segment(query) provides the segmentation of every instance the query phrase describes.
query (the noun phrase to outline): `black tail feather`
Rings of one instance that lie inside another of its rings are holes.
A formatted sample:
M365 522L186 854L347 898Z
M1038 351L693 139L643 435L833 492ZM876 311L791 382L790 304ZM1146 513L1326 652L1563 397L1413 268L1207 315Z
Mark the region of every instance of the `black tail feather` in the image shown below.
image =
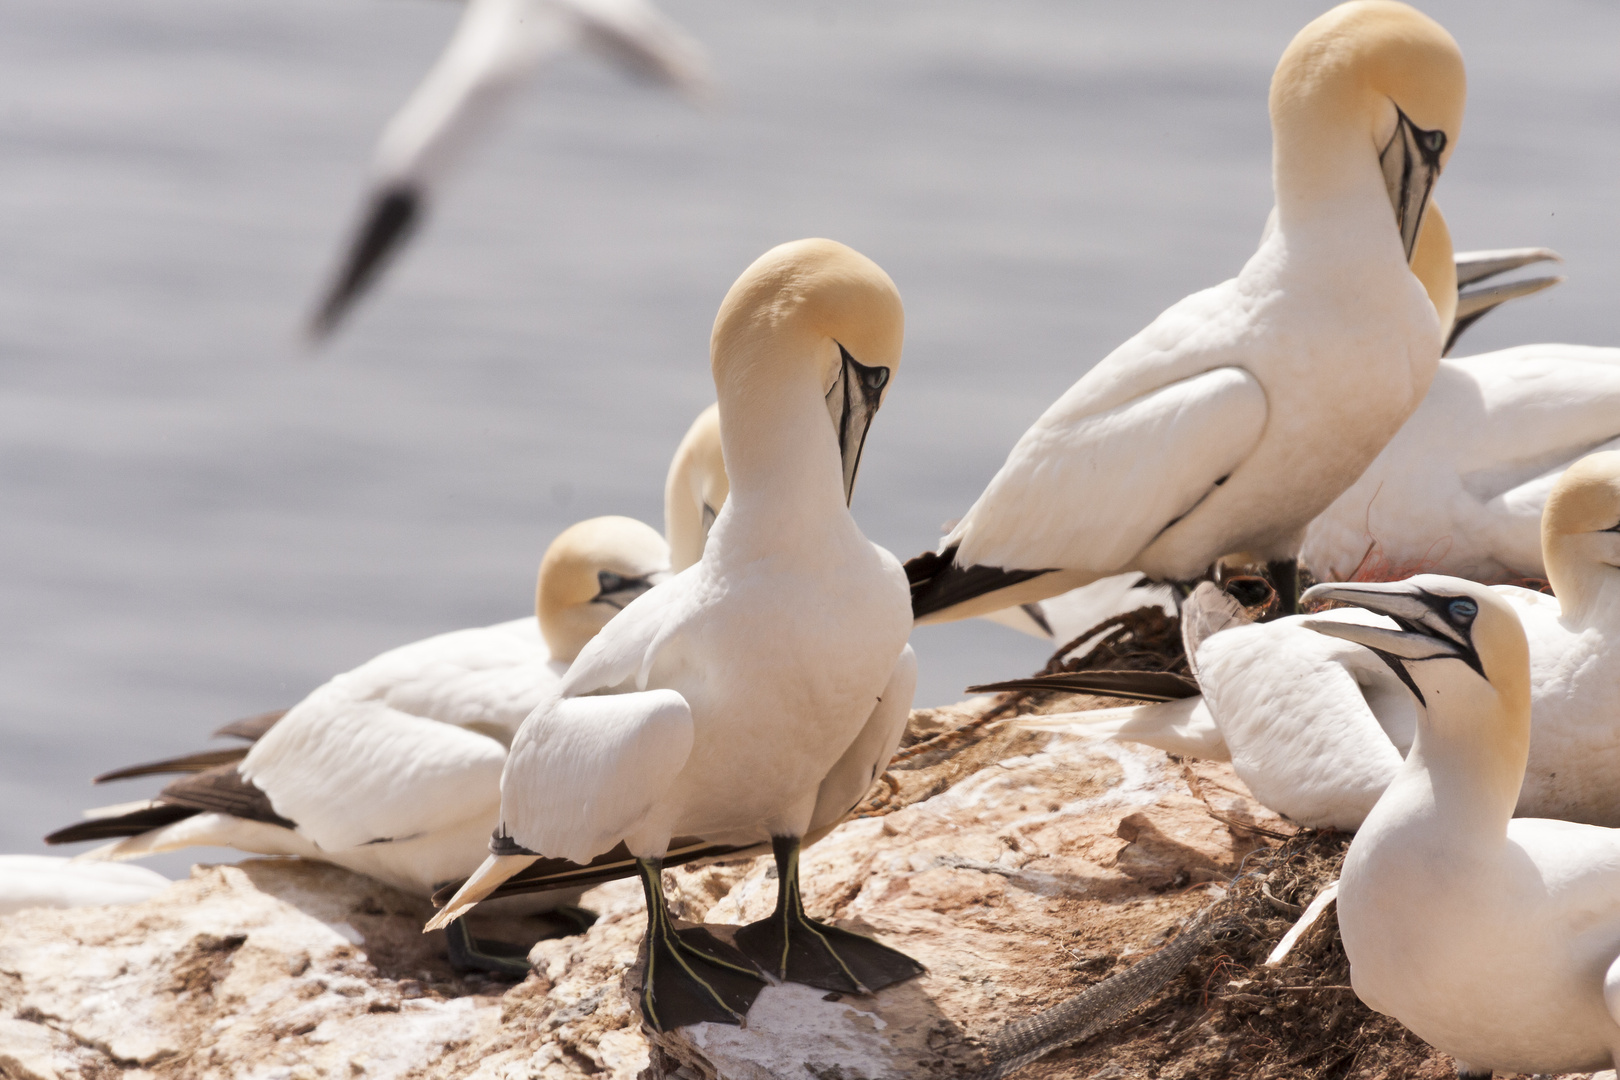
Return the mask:
M193 816L201 811L195 808L166 803L159 803L115 816L89 819L55 831L43 838L47 844L64 844L95 840L119 839L138 835Z
M958 548L954 544L942 551L925 553L907 561L905 568L910 585L914 618L921 618L950 608L983 595L1053 572L1052 568L1032 570L1013 570L979 565L964 567L956 565L955 558Z
M638 876L637 862L623 843L583 865L561 859L543 858L504 882L485 899L492 899L528 893L602 884L606 882ZM719 859L763 849L756 846L711 844L692 838L676 838L662 861L664 867L669 868L693 862ZM444 907L465 882L457 881L442 886L431 896L435 907Z

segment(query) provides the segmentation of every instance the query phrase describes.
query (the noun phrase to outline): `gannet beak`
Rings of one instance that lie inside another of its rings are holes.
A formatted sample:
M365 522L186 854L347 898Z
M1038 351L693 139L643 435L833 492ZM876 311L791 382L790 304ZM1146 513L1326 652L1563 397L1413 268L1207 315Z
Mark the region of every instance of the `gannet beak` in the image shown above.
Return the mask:
M1565 281L1561 275L1546 275L1475 288L1463 288L1534 263L1563 260L1556 252L1547 248L1520 248L1457 253L1455 257L1459 294L1452 325L1442 355L1449 354L1461 334L1486 314L1507 301L1531 295Z
M670 576L667 571L658 571L639 577L629 577L609 571L603 570L598 572L599 593L592 599L591 603L603 603L621 610L637 597L646 592Z
M1406 257L1410 261L1415 247L1423 215L1435 182L1441 170L1441 157L1447 145L1447 135L1442 129L1427 130L1417 127L1397 105L1396 131L1379 155L1387 190L1394 210Z
M1468 606L1464 628L1477 610L1477 604L1465 597L1432 593L1411 581L1387 583L1344 583L1315 585L1302 596L1302 602L1339 600L1392 618L1400 630L1324 619L1301 619L1301 625L1308 629L1365 646L1381 657L1422 703L1426 700L1402 662L1447 658L1460 659L1481 671L1480 661L1466 632L1457 625L1460 610L1453 607L1460 601Z
M847 505L851 500L865 439L870 425L882 402L883 392L891 373L887 367L861 365L840 343L841 362L840 371L826 397L827 405L837 433L843 469L843 479Z
M422 192L414 186L395 184L377 190L370 199L365 216L350 245L343 265L309 324L308 337L317 344L329 337L353 305L370 286L392 256L397 253L423 217L425 204Z
M437 914L424 926L423 933L444 928L451 922L465 914L507 880L537 861L539 857L534 855L497 855L491 854Z

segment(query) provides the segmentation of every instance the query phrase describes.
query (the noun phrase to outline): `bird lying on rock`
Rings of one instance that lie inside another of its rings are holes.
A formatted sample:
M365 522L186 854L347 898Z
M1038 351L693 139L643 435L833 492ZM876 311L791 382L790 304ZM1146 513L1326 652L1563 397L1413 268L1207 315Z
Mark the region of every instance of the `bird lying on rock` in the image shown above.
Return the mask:
M640 1003L646 1023L660 1031L699 1022L740 1023L763 985L755 965L776 977L839 992L868 992L922 973L917 962L869 938L815 921L803 911L797 855L838 772L860 757L849 773L862 793L891 757L905 724L915 680L906 581L898 560L863 537L848 509L866 434L900 363L904 313L894 285L877 264L839 243L808 240L782 245L761 256L732 286L717 316L710 346L730 491L699 562L632 604L583 651L560 685L519 730L502 781L501 822L487 861L428 927L443 925L543 856L584 864L622 844L639 869L649 912ZM771 917L740 930L731 949L700 928L675 930L663 894L659 870L673 843L691 838L712 844L772 844L778 869L778 906Z
M291 709L229 726L218 733L251 739L251 746L206 752L110 772L97 782L160 773L184 773L152 800L90 812L89 819L50 834L48 844L119 838L80 858L131 859L194 846L218 845L260 854L298 856L330 862L423 896L477 868L486 838L498 820L499 780L513 734L559 679L582 647L628 603L668 575L668 547L655 530L630 518L604 517L580 523L563 532L546 551L537 583L536 617L438 635L389 651L325 684ZM449 927L450 958L457 968L520 976L528 971L524 950L474 940L463 923ZM577 892L527 898L526 911L558 911L577 897Z
M1424 14L1391 0L1356 0L1333 9L1305 26L1282 56L1270 87L1276 211L1257 251L1236 278L1181 301L1091 369L1025 433L979 499L933 552L906 564L918 622L963 618L1049 597L1109 575L1135 570L1164 581L1193 580L1228 553L1245 552L1276 564L1285 610L1295 603L1292 567L1307 524L1358 477L1423 399L1440 358L1445 334L1434 307L1409 265L1433 185L1457 141L1466 93L1462 57L1451 35Z
M1355 608L1192 634L1186 638L1197 685L1149 687L1137 696L1179 699L1142 707L1030 718L1025 724L1055 728L1082 722L1118 738L1192 756L1228 759L1260 802L1305 826L1357 829L1410 750L1419 715L1404 687L1376 656L1344 635L1331 639L1309 631L1325 620L1388 627L1388 621ZM1529 642L1532 721L1528 762L1516 813L1620 827L1620 792L1612 778L1620 773L1620 451L1588 455L1563 473L1548 499L1542 522L1543 556L1556 597L1511 585L1491 588L1517 615ZM1212 589L1196 593L1183 610L1185 632L1231 606ZM1108 686L1084 687L1088 673L1017 681L1018 685L1108 693Z
M1541 818L1512 818L1533 739L1531 653L1518 614L1498 591L1456 578L1422 574L1405 582L1316 585L1305 598L1353 603L1391 619L1395 628L1309 618L1309 629L1366 647L1387 663L1421 705L1412 748L1350 845L1338 887L1338 920L1355 992L1369 1007L1395 1018L1437 1048L1455 1057L1458 1076L1476 1079L1500 1072L1546 1074L1580 1072L1620 1066L1620 834L1618 830ZM1612 723L1613 712L1587 723Z

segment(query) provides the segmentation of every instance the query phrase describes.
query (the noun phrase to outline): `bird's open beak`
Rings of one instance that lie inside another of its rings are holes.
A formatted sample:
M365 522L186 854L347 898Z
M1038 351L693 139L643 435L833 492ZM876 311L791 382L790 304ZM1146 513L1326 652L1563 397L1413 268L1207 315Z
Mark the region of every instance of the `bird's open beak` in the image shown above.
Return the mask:
M1379 655L1422 703L1426 700L1402 662L1450 657L1468 660L1468 646L1456 640L1455 631L1438 618L1427 593L1407 582L1388 583L1340 583L1315 585L1301 597L1302 602L1341 601L1390 617L1400 626L1399 630L1333 620L1305 618L1300 623L1307 629L1362 645Z
M826 396L827 405L837 433L842 465L846 505L850 502L868 429L882 402L883 392L891 374L888 368L860 364L840 343L841 363L839 373Z
M1383 173L1408 262L1412 257L1425 209L1441 169L1441 156L1448 143L1444 130L1426 130L1418 127L1397 107L1396 129L1389 142L1379 154Z

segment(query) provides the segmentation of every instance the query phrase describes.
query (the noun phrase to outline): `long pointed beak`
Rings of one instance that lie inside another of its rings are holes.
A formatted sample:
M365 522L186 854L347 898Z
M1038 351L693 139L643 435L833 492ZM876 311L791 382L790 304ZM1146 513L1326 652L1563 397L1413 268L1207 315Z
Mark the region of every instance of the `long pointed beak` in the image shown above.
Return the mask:
M1418 127L1397 107L1396 129L1390 141L1379 154L1387 190L1394 210L1407 260L1411 259L1427 203L1441 169L1441 156L1447 144L1447 136L1443 130L1426 130Z
M443 928L463 915L507 880L538 860L538 855L497 855L491 854L437 914L424 927L424 933Z
M1448 355L1462 334L1483 316L1508 301L1532 295L1563 282L1565 278L1560 275L1547 275L1460 291L1452 326L1441 355Z
M598 574L599 592L591 601L603 603L621 610L635 599L670 577L669 571L656 571L640 577L628 577L601 570Z
M354 304L370 287L390 259L397 253L422 219L425 207L423 193L413 186L395 185L377 190L370 199L364 220L352 239L341 270L329 288L308 327L308 337L314 344L323 341L332 334Z
M825 398L837 434L842 465L846 505L850 502L868 430L882 402L883 392L891 374L887 367L861 365L840 343L842 361L839 374Z
M1550 248L1538 247L1532 248L1498 249L1454 253L1458 284L1460 288L1539 262L1563 262L1562 257Z

